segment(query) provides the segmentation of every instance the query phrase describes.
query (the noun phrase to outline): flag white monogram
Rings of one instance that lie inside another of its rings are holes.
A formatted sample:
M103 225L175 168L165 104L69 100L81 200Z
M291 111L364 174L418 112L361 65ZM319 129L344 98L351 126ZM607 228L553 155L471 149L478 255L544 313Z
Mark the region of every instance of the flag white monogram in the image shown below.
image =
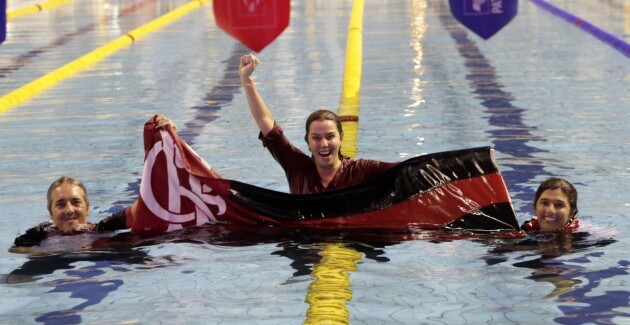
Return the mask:
M216 222L215 217L207 205L217 206L219 216L226 212L226 201L217 195L211 195L212 189L208 185L202 184L193 174L188 174L190 189L181 185L177 170L185 168L181 154L174 140L166 130L159 130L162 141L156 141L146 156L143 175L151 175L158 155L164 153L166 160L168 195L168 202L158 202L155 195L151 177L143 177L141 182L140 193L143 200L148 209L157 217L169 223L168 231L182 229L182 224L196 219L196 225L201 225L211 221ZM183 197L187 198L195 204L195 211L183 214L181 204Z

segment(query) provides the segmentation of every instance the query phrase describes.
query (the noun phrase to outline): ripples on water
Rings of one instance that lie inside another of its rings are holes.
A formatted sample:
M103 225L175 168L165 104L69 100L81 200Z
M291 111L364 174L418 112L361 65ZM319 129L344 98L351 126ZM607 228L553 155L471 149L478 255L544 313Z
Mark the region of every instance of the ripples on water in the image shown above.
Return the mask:
M44 245L45 254L30 255L5 252L0 255L2 276L0 322L43 323L303 323L307 317L317 277L313 273L314 268L345 266L334 273L346 286L329 286L331 296L344 299L350 323L505 324L625 323L629 316L627 243L628 189L628 86L630 71L626 58L585 33L522 0L516 20L486 43L463 30L449 15L446 1L370 2L365 9L359 156L394 161L429 152L493 145L521 221L529 217L534 188L549 175L571 178L580 192L580 211L586 233L548 238L509 239L492 236L465 237L437 232L389 235L363 232L324 233L276 228L237 228L224 224L145 238L123 233L97 241L96 248L71 250L93 242L92 236L65 238ZM239 56L248 52L217 29L208 6L0 116L0 145L4 154L0 164L0 202L6 217L0 219L1 241L8 248L16 235L46 216L42 193L58 173L70 171L85 181L92 198L93 219L129 204L137 192L142 163L141 126L150 115L160 112L174 119L183 138L224 176L272 189L287 190L283 173L256 140L257 132L247 110L235 70ZM263 54L257 77L260 88L289 137L302 146L303 120L313 108L324 106L334 110L338 104L350 3L334 1L312 2L296 2L290 29ZM148 1L93 3L76 1L64 9L43 13L36 19L14 21L0 53L3 94L182 4L186 1ZM627 13L616 1L551 1L618 35L627 35ZM338 259L340 263L323 263L323 255Z
M543 235L517 239L439 232L417 232L410 234L385 234L381 232L313 231L298 229L247 227L231 225L216 225L189 229L153 237L144 237L127 233L97 239L90 250L57 253L51 252L32 255L5 277L5 283L13 285L12 293L18 294L32 282L46 291L72 296L74 302L53 301L41 295L40 303L47 301L52 311L38 315L40 320L91 320L87 311L107 303L110 316L122 320L134 319L140 312L143 321L172 320L184 317L167 311L175 304L186 309L186 320L191 321L190 314L230 322L243 320L276 322L287 316L296 321L308 306L303 303L309 295L326 293L335 296L346 290L353 299L347 303L352 318L358 321L409 322L413 320L452 319L474 323L490 318L519 316L523 322L535 321L536 315L563 320L560 314L544 305L546 299L555 299L564 311L578 312L569 302L576 300L591 304L590 319L599 319L602 302L607 308L622 307L630 301L627 292L616 292L613 304L609 294L598 293L597 286L613 276L627 275L628 260L620 260L616 267L598 269L591 262L605 254L601 249L615 242L605 233L594 234ZM319 277L319 281L348 277L352 280L345 289L339 286L313 288L313 270L325 266L330 268L344 264L350 265L346 270ZM69 247L87 243L87 238L64 237ZM42 245L41 249L57 249L64 244L57 241ZM521 300L526 298L531 312L517 311ZM40 295L41 289L32 288L24 298ZM23 312L35 313L32 304L24 307ZM345 249L345 254L330 248L331 244ZM111 295L123 299L108 302ZM321 258L327 254L334 259L326 261ZM626 317L622 311L611 314ZM166 310L155 309L154 303ZM511 305L504 305L507 297ZM493 306L505 306L496 310Z

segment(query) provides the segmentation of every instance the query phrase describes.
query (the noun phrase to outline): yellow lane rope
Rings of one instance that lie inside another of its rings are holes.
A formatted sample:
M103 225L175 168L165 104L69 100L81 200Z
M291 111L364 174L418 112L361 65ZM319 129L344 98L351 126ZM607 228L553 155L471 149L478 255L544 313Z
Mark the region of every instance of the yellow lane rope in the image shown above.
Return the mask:
M8 12L6 16L7 20L8 21L23 15L35 13L42 11L46 9L50 9L63 4L73 1L74 0L51 0L46 2L36 4L28 6Z
M321 254L322 258L320 262L314 266L311 274L315 279L308 289L306 300L310 304L304 324L348 324L350 319L346 304L352 297L351 283L349 279L349 272L357 270L357 262L363 257L360 253L341 244L324 244ZM342 154L352 157L356 157L356 144L358 132L358 121L361 81L362 51L362 33L364 0L354 0L348 32L343 83L338 113L341 120L344 133L342 145Z
M69 63L1 97L0 98L0 115L8 110L17 106L47 89L52 87L61 81L81 71L85 70L102 59L140 39L147 34L156 30L180 18L195 9L200 7L210 0L194 0L118 38Z
M303 324L327 324L331 325L338 324L349 324L349 313L346 306L346 302L352 298L351 284L349 278L349 273L357 270L357 262L362 259L362 254L353 249L340 244L324 244L320 254L322 258L320 262L314 266L311 274L315 279L313 283L309 286L306 301L310 306L307 312L307 318Z
M362 42L363 16L364 0L354 0L348 31L346 54L346 59L344 72L342 92L338 109L338 114L341 120L344 133L342 144L342 154L354 158L357 154L358 123L360 98L362 57Z

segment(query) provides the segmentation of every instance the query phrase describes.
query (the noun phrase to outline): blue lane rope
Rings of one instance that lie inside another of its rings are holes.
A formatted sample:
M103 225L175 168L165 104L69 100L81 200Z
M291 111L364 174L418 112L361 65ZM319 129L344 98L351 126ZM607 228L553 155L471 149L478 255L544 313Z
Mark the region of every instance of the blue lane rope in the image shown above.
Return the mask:
M580 18L553 5L544 0L529 0L541 8L546 10L589 33L600 40L614 48L627 57L630 57L630 44L622 39L615 36Z

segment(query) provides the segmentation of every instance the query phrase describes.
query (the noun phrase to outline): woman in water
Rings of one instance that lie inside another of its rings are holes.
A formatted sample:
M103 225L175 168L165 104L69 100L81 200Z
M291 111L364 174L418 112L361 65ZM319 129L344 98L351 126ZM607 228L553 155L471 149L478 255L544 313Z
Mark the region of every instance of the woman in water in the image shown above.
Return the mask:
M47 207L50 219L31 228L15 239L14 246L22 247L39 245L45 239L54 235L72 235L96 231L113 231L130 228L136 215L137 200L131 206L108 217L95 224L88 222L89 208L89 201L86 188L83 183L74 177L62 176L51 184L47 192ZM155 120L157 128L171 125L176 129L172 121L163 115L156 115Z
M102 220L97 224L90 223L87 219L89 214L89 201L86 189L82 182L73 177L63 176L54 181L50 186L47 192L47 206L50 216L49 220L45 221L34 227L29 229L22 235L16 238L14 242L14 246L32 246L39 245L42 241L50 236L57 235L72 235L96 231L113 231L128 228L127 222L127 218L133 208L133 206L112 215Z
M538 188L535 195L534 206L535 217L524 223L521 227L525 232L536 231L548 232L553 231L570 232L574 231L579 227L579 223L576 217L578 211L577 204L577 191L571 183L561 178L549 178L541 183Z
M342 123L336 114L328 110L317 110L308 117L305 125L306 133L304 138L307 143L310 156L293 146L284 135L282 129L275 121L269 109L258 92L254 80L250 77L260 61L254 55L250 54L241 57L239 72L251 113L260 130L260 140L284 170L289 183L290 192L294 194L304 194L315 193L352 186L369 181L397 164L365 159L352 159L341 154L341 145L343 137Z

